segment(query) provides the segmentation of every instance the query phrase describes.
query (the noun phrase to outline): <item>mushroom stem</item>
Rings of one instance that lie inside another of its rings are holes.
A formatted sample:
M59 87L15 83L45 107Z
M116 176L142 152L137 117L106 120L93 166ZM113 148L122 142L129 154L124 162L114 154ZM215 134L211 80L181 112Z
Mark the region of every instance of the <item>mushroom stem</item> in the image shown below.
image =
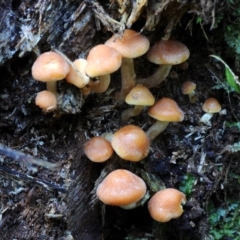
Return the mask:
M128 121L129 119L130 118L136 116L140 114L143 108L143 106L135 105L133 108L129 108L123 111L121 117L123 121Z
M165 130L169 123L170 122L164 121L156 121L156 123L155 123L150 127L146 133L150 141L151 142L162 132Z
M107 91L108 88L110 84L110 80L111 80L110 74L106 74L106 75L99 76L99 81L97 82L91 82L90 86L92 91L96 93L102 93L106 91Z
M207 124L205 125L211 126L212 125L210 121L213 116L213 113L206 113L200 118L200 122Z
M125 97L136 84L136 75L135 73L133 59L131 58L122 58L121 72L122 80L122 84L121 89L119 93L117 93L116 97L118 101L124 101Z
M165 80L167 76L168 76L170 71L172 67L172 65L160 65L157 69L151 76L147 78L140 79L136 82L139 84L141 84L148 88L152 88L158 85Z
M191 103L195 103L197 99L196 92L193 90L192 92L188 93L189 101Z
M56 81L48 81L50 82L46 82L46 89L50 92L52 92L57 98L58 94L57 89L57 85Z

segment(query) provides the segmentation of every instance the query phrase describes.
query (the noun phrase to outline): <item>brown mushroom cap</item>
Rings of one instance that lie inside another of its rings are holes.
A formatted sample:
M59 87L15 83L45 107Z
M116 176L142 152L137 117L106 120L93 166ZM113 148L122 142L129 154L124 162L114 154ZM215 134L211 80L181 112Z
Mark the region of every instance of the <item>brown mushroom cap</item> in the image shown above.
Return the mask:
M190 93L194 91L196 88L196 84L194 82L190 81L185 81L182 85L181 90L183 92L181 93L185 95Z
M173 65L179 64L185 61L189 58L190 54L189 49L182 43L176 40L160 40L160 41L154 44L149 50L147 54L147 59L151 62L160 65L160 64Z
M101 44L92 48L89 53L87 59L88 64L87 65L85 70L87 75L90 77L95 77L110 74L114 72L120 68L122 61L122 57L120 53L114 49L108 46Z
M149 152L150 143L147 135L146 134L140 127L132 125L128 125L128 126L123 127L120 129L113 135L111 143L113 148L118 155L119 156L123 159L131 161L136 162L141 160L147 156Z
M107 175L107 176L100 184L97 189L97 195L100 200L104 203L110 205L118 206L127 205L134 203L142 199L146 192L146 185L144 181L139 177L128 170L119 169L114 171Z
M135 86L129 93L126 97L125 101L130 105L146 106L150 106L154 104L155 100L154 96L152 94L149 90L149 89L144 86L139 84L140 85Z
M69 64L66 61L62 56L57 53L53 52L45 52L38 57L34 63L32 67L32 74L33 78L39 81L43 81L45 82L52 81L56 81L64 79L70 70Z
M154 194L148 203L148 209L150 214L153 219L159 222L165 222L169 221L174 218L177 218L181 216L183 212L182 205L180 204L184 204L186 203L186 199L185 195L181 192L177 190L172 188L167 188L169 189L162 190Z
M183 112L179 107L175 101L169 98L162 98L151 107L150 108L148 112L149 116L150 116L160 121L169 122L179 122L183 121L184 117L184 113Z
M109 159L113 154L113 149L110 143L104 138L100 136L96 136L86 141L83 148L86 155L91 161L96 162L103 162Z
M35 99L35 104L41 108L42 109L46 111L46 112L55 110L57 106L57 101L56 97L52 92L45 90L38 93Z
M144 36L135 31L128 29L126 29L121 39L114 35L104 44L115 49L119 52L121 53L122 57L127 58L136 58L146 53L149 48L149 43L148 39Z
M221 111L221 106L217 99L213 98L208 98L203 105L202 108L203 111L209 113L216 113Z

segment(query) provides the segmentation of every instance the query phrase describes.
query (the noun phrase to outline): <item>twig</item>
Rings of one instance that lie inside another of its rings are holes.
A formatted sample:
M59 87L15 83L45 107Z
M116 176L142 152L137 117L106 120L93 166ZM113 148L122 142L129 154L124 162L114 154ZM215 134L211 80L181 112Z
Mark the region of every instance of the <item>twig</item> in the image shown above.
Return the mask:
M14 150L8 147L4 146L1 143L0 145L0 155L3 155L12 159L16 161L22 162L26 161L39 166L49 169L53 170L61 166L61 164L59 163L50 163L50 162L39 159L33 158L32 156L24 154L24 153Z
M2 175L4 177L12 179L17 181L22 180L28 182L33 183L37 185L41 186L50 191L56 190L65 193L67 193L67 189L63 187L57 185L53 183L49 182L45 180L30 176L29 175L20 173L7 167L0 164L0 175Z

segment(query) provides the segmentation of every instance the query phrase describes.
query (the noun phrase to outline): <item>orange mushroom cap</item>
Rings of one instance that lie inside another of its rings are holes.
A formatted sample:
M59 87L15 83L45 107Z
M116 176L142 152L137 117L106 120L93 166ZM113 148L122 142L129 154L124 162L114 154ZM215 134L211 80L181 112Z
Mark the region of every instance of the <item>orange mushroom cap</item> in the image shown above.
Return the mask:
M91 77L95 77L110 74L114 72L120 68L122 61L122 57L120 53L113 48L110 47L103 44L101 44L92 48L89 53L87 57L87 61L88 63L85 70L87 75Z
M45 90L38 93L35 99L35 104L45 111L48 112L55 110L57 106L57 101L56 97L52 92Z
M183 121L184 117L184 113L183 112L179 107L175 101L169 98L162 98L151 107L150 108L148 112L149 116L150 116L160 121L171 122L179 122Z
M128 125L128 126L123 127L113 134L111 142L112 146L115 151L122 159L131 161L136 162L141 160L147 156L149 152L150 144L148 137L146 134L140 127L132 125Z
M113 35L110 39L106 41L105 45L106 45L115 49L125 58L136 58L146 53L149 48L150 43L149 43L148 39L144 36L135 31L128 29L127 28L124 32L122 37L120 38L115 35Z
M96 136L86 141L83 148L86 155L91 161L96 162L103 162L109 159L113 154L113 149L110 143L104 138L100 136Z
M221 111L221 106L217 99L213 98L208 98L203 105L202 108L203 111L209 113L216 113Z
M39 81L43 81L45 82L52 81L56 81L64 79L70 70L69 64L66 61L62 56L57 53L53 52L45 52L38 57L34 63L32 67L32 74L33 78Z
M194 82L190 81L185 81L182 85L181 90L183 92L181 93L185 95L190 93L194 91L196 88L196 84Z
M154 194L148 203L148 209L150 214L153 219L159 222L167 222L174 218L177 218L181 216L183 212L182 205L180 204L184 204L186 203L186 199L185 195L181 192L175 189L171 188L167 188L167 189L162 190Z
M129 92L125 99L125 102L130 105L146 106L150 106L154 104L155 103L155 99L151 92L150 93L149 89L142 85L138 84Z
M113 171L109 174L107 176L99 185L97 189L97 195L100 200L104 203L109 205L120 206L124 206L135 203L143 198L146 192L146 185L144 181L139 177L131 172L127 170L122 169L118 169L118 170Z
M76 69L74 69L71 65L69 73L66 76L66 80L67 82L72 84L78 87L78 88L82 88L86 86L89 82L90 80L88 76L86 75L85 70L85 69L87 65L87 60L83 59L79 58L81 59L76 59L73 63ZM77 72L77 71L81 72L82 78Z

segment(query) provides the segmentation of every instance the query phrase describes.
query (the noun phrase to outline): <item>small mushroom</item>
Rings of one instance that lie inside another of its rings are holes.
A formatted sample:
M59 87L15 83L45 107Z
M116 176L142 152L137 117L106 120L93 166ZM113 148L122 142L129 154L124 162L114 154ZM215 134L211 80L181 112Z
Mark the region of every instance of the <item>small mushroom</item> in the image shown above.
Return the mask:
M87 57L87 62L88 62L85 70L87 75L90 77L99 77L99 81L95 84L91 84L90 86L93 92L99 93L103 93L104 92L108 89L110 82L110 74L114 72L120 68L122 61L122 57L120 53L113 48L110 47L102 44L99 44L91 49Z
M159 134L165 130L169 123L170 122L179 122L183 121L184 117L184 113L183 112L175 101L169 98L163 98L158 101L151 107L150 108L148 112L149 116L156 119L157 120L155 124L154 124L148 129L147 134L150 140L150 142L154 140Z
M159 65L159 66L155 72L150 77L138 80L137 82L149 88L155 87L165 80L165 79L168 75L172 67L172 65L176 65L181 63L185 61L189 58L190 53L188 48L182 43L176 40L160 40L151 47L147 53L147 59L151 62Z
M150 144L148 137L144 131L139 127L134 125L128 125L126 126L121 128L116 132L113 135L111 139L111 144L117 155L121 157L122 159L130 161L137 162L141 160L147 156L149 152Z
M77 59L73 62L73 66L70 66L70 70L68 74L66 76L66 80L67 82L72 84L79 88L83 88L84 87L88 84L90 80L88 76L86 75L85 70L85 69L87 65L87 60L85 59L79 58L81 59ZM77 74L79 73L76 71L78 71L82 74Z
M69 65L63 57L57 53L53 52L45 52L38 57L34 63L32 67L32 75L34 79L39 81L46 82L47 90L50 91L57 96L57 86L56 81L58 81L64 79L69 72L70 71L70 67Z
M57 107L57 101L56 96L51 92L46 90L42 90L44 91L39 92L36 97L35 100L35 104L40 107L43 111L44 112L49 112L54 111Z
M109 141L107 141L104 137L98 136L96 136L92 138L85 142L83 148L85 153L88 158L89 159L94 162L104 162L110 158L113 154L113 149Z
M188 95L189 99L190 104L191 103L195 103L197 98L195 90L196 88L196 84L194 82L190 81L185 81L182 85L181 90L183 95Z
M121 67L122 85L121 90L117 95L117 99L120 101L124 101L125 97L136 84L136 76L134 68L133 58L136 58L141 56L146 53L149 48L150 43L146 37L135 31L128 29L127 28L124 32L122 37L120 39L118 35L113 35L110 39L106 41L105 45L106 45L115 49L122 55L122 63Z
M217 113L221 111L221 105L218 101L217 99L213 98L208 98L205 102L202 107L202 110L206 113L200 118L200 122L204 123L209 126L211 126L211 122L210 121L213 116L214 113Z
M139 84L132 89L126 97L125 102L130 105L134 105L134 108L129 108L123 111L122 116L121 116L123 121L128 121L129 118L139 115L144 107L145 106L151 106L155 103L155 99L151 92L150 92L148 88Z
M134 208L138 206L138 202L143 198L146 193L146 185L144 181L139 177L131 172L127 170L121 169L113 171L105 177L105 179L101 182L97 188L97 192L96 193L98 198L104 203L108 205L118 206L126 209L130 209Z
M171 220L172 219L177 218L181 216L183 212L182 204L186 204L186 198L184 194L178 190L173 188L167 188L156 193L152 196L148 203L148 209L150 214L153 219L159 222L167 222Z

